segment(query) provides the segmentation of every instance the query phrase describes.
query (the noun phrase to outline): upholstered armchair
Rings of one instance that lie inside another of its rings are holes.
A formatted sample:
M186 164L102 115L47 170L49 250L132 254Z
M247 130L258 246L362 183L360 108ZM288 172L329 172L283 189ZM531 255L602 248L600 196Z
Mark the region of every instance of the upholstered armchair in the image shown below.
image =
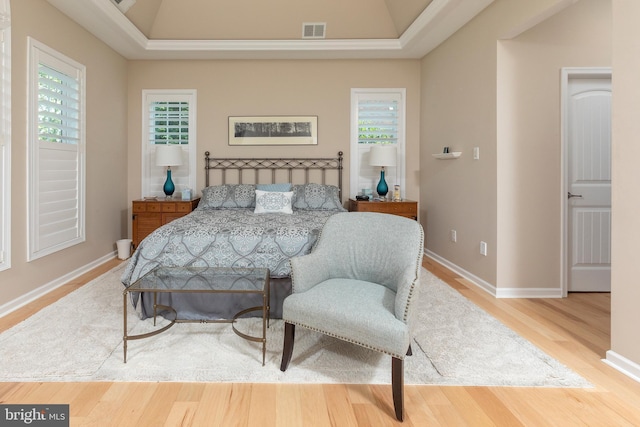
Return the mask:
M292 357L296 325L300 326L392 356L392 391L396 418L402 422L404 409L404 357L411 352L411 327L418 290L424 242L423 230L418 222L405 218L387 214L364 212L337 213L328 219L312 252L308 255L291 259L292 281L292 294L285 298L283 305L283 319L285 323L284 343L281 370L285 372Z

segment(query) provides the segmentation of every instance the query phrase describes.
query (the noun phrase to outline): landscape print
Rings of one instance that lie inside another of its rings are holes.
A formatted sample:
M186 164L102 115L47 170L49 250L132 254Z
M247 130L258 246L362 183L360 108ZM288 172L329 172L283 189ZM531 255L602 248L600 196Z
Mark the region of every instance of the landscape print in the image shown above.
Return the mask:
M317 144L317 116L271 116L267 117L229 117L229 145L313 145Z

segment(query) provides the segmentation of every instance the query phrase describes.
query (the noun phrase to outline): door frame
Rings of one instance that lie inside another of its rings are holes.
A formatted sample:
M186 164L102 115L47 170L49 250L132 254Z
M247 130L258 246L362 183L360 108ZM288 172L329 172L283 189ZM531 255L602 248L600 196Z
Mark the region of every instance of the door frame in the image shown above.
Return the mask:
M561 142L561 187L560 195L561 227L561 264L560 273L561 291L562 297L567 297L568 293L569 264L568 219L568 205L567 201L569 160L568 151L569 134L568 117L569 99L568 90L569 80L575 78L607 78L611 79L612 73L611 67L563 67L561 70Z

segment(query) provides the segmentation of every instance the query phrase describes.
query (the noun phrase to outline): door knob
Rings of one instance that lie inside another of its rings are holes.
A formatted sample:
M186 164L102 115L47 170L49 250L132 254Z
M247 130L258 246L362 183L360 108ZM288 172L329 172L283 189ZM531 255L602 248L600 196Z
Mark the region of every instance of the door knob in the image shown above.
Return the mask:
M570 192L568 192L568 199L575 198L581 198L584 196L577 194L573 194Z

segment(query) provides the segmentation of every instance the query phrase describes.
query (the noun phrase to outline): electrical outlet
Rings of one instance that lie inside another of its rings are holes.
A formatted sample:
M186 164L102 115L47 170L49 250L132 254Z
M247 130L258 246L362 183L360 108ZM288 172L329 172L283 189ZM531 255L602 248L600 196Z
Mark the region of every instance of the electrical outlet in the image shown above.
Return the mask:
M479 147L474 147L473 150L473 159L475 160L479 160L480 156L479 149Z
M484 256L487 256L487 243L483 241L481 241L480 244L480 254Z
M451 242L457 242L457 235L456 230L452 230L454 229L450 230L450 238Z

